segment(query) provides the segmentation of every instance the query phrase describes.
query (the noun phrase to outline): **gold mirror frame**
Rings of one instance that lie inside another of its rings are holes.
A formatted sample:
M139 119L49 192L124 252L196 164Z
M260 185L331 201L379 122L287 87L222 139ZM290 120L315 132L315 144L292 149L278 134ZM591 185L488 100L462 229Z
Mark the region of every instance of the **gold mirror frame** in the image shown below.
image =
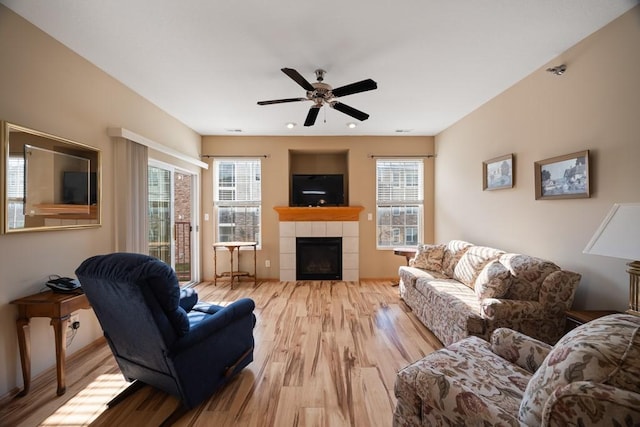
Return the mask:
M4 167L0 179L0 193L2 204L0 231L3 234L21 232L101 227L101 151L90 146L7 122L2 122L1 145L1 160Z

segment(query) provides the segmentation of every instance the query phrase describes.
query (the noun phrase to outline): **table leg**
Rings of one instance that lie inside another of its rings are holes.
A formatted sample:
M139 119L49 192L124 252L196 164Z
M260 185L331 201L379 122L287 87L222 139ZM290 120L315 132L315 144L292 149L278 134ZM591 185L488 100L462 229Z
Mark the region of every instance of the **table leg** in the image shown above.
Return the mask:
M231 246L227 247L230 253L230 288L233 290L234 267L233 256L233 255L235 247ZM239 254L238 256L238 266L239 264Z
M257 286L257 266L256 249L256 245L253 245L254 261L254 287Z
M19 397L26 396L30 389L31 369L30 342L30 329L29 324L30 322L28 318L18 318L16 322L20 357L23 378L24 388L18 395Z
M51 318L51 324L54 330L56 350L56 369L58 386L57 391L57 395L60 396L64 394L66 390L65 375L66 345L66 332L68 325L69 317L68 315L60 318Z
M214 245L213 252L214 250L214 286L217 286L217 249Z

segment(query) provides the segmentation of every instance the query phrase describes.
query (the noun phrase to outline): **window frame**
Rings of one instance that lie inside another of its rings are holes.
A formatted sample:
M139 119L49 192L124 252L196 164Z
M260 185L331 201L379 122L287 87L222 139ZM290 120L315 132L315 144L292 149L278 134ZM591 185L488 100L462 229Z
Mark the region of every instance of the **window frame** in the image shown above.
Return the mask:
M400 246L405 247L415 247L419 245L424 232L424 159L408 158L396 157L398 158L382 158L376 159L376 249L381 250L392 250ZM382 215L382 210L387 210L388 223L384 222ZM410 170L415 170L416 174L407 174ZM403 168L401 163L406 163L409 167ZM407 236L414 236L414 239L408 239ZM407 223L408 216L413 218ZM415 233L408 230L416 229ZM381 185L387 187L381 189Z
M243 208L246 215L251 215L250 211L257 208L257 224L252 225L253 233L258 238L249 240L258 242L256 249L260 249L262 244L262 214L263 210L262 203L262 158L245 157L239 158L221 157L213 159L213 193L214 225L213 236L215 242L221 242L246 239L223 240L228 234L237 235L233 232L237 226L235 222L220 221L221 209L229 208L234 216ZM231 179L220 180L220 168L226 165L233 165L233 175ZM241 163L253 164L246 173L244 183L240 178L238 168ZM245 194L249 195L248 200L236 200L242 196L240 186L247 186ZM233 200L220 200L221 191L228 191ZM230 229L231 233L222 233L220 229ZM220 185L221 181L232 185ZM241 251L248 248L240 248Z

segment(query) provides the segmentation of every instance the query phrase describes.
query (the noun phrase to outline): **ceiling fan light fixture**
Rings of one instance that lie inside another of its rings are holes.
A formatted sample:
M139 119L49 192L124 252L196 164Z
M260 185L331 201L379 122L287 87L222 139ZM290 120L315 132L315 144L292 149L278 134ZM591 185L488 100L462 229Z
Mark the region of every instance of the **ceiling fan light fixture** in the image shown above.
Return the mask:
M310 101L314 104L309 108L304 124L305 128L314 125L320 109L325 105L354 118L361 121L369 119L369 115L337 100L337 98L377 89L377 83L371 79L367 79L342 86L334 89L331 85L323 82L326 71L322 69L316 69L315 71L317 82L313 83L308 82L299 72L291 68L283 68L280 70L306 91L305 97L276 99L256 102L259 105L266 105L306 101Z

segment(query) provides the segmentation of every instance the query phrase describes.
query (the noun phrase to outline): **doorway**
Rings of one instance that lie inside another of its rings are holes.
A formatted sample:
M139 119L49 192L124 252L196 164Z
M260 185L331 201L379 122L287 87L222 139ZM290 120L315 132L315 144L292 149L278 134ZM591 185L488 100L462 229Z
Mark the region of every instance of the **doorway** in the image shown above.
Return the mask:
M172 266L175 271L181 285L195 282L197 278L195 234L196 229L195 206L195 197L196 175L169 165L155 161L150 161L148 168L148 186L149 254Z

